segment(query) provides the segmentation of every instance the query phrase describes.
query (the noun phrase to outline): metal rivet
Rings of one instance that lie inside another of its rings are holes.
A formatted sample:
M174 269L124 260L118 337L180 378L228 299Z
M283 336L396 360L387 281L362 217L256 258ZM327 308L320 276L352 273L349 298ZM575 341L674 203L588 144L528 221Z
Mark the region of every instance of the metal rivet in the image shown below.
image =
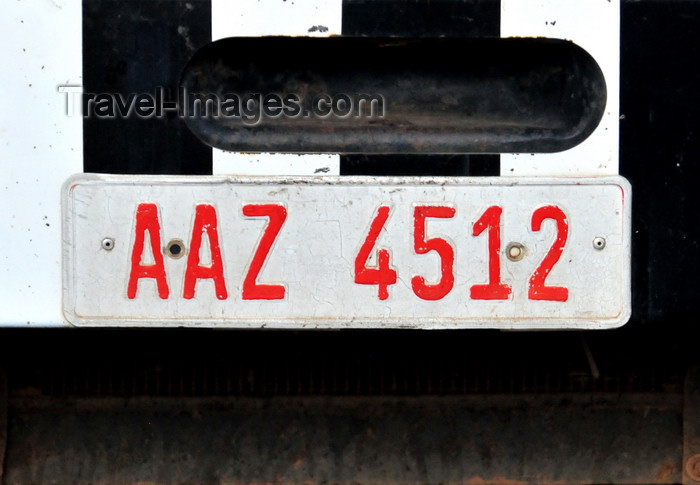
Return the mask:
M174 259L178 259L182 257L186 252L184 244L182 240L176 239L172 239L166 247L166 254L170 257Z
M507 245L505 253L508 259L512 261L519 261L523 259L526 253L525 247L521 244L517 242L512 242Z
M605 238L601 237L595 237L593 241L593 247L596 249L600 250L604 249L606 245L606 241Z
M114 248L115 243L113 239L111 238L104 238L101 243L101 247L105 250L110 251Z

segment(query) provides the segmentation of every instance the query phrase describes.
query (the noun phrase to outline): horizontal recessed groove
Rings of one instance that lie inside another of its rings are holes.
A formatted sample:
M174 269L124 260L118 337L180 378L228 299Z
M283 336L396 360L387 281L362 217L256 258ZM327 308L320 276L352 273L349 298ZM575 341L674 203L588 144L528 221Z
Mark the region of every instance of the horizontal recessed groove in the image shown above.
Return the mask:
M184 69L181 81L181 114L192 132L209 146L231 151L311 153L451 153L558 152L574 147L589 136L600 122L606 103L606 84L597 62L585 51L569 41L537 38L496 39L432 38L425 39L342 37L319 38L297 37L228 38L208 44L196 53Z

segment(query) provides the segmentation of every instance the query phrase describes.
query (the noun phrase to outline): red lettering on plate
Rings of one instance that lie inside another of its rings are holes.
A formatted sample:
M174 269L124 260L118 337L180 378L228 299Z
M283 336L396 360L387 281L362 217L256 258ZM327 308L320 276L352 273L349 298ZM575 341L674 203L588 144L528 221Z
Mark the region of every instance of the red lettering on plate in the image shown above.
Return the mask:
M378 296L380 300L386 300L388 297L388 285L394 285L397 281L397 272L390 267L390 254L388 250L383 248L377 251L377 267L367 267L366 265L378 238L390 214L390 207L386 206L382 206L378 208L377 214L371 224L368 235L361 247L355 259L355 283L359 284L374 285L378 285Z
M445 239L439 238L425 239L426 225L426 218L430 217L437 218L453 218L456 212L454 208L443 206L416 206L414 210L414 249L417 254L425 254L435 250L441 258L441 277L439 283L432 285L426 284L424 277L420 276L414 276L411 281L414 293L423 300L440 300L450 292L454 285L454 275L453 271L454 261L454 249Z
M532 300L564 301L568 301L568 289L565 287L545 286L545 281L554 265L559 261L568 237L568 223L566 215L559 207L553 206L545 206L537 209L533 214L531 222L531 227L533 231L540 231L542 222L547 219L553 219L556 223L557 233L556 238L547 254L539 266L532 275L529 281L528 297Z
M205 204L196 205L195 215L184 281L184 287L183 298L192 299L195 295L195 287L198 279L212 279L214 283L216 298L224 301L228 296L225 282L221 250L219 244L216 209L211 205ZM200 253L203 234L207 235L211 257L211 266L201 266Z
M286 290L283 285L269 285L257 283L257 278L272 247L287 217L287 211L285 207L278 204L248 204L243 207L243 214L248 217L269 217L269 222L260 240L243 283L242 296L243 300L275 300L284 298Z
M127 289L127 297L132 300L136 297L138 282L141 278L152 278L156 281L159 297L166 300L169 295L169 289L167 281L163 255L161 249L161 232L157 206L153 203L140 203L137 208L135 218L135 233L134 244L132 249L130 274ZM154 260L154 265L142 265L146 231L149 235L149 241Z
M500 232L502 208L498 206L491 206L484 213L478 221L474 224L473 231L473 236L478 236L486 230L488 231L488 258L489 284L472 285L470 292L471 298L477 300L507 300L512 290L510 286L501 282L500 265L500 257L501 237Z

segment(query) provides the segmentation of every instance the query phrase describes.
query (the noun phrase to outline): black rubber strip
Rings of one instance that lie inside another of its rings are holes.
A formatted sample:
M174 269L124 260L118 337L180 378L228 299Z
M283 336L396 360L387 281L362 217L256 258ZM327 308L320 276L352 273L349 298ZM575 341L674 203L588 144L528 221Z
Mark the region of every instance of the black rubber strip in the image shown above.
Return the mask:
M442 36L451 37L500 37L500 0L468 0L440 2L403 0L387 2L383 0L344 0L342 10L342 35L357 36L387 36L420 37ZM500 172L500 155L409 155L401 156L365 155L341 155L340 160L340 173L344 175L443 175L498 176Z

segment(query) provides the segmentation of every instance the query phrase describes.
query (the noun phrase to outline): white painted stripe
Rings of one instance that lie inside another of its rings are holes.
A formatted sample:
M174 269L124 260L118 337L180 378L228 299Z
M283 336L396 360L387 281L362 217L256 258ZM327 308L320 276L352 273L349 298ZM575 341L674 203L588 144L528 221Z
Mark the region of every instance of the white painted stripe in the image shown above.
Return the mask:
M231 37L277 35L300 36L321 36L340 35L342 24L342 0L211 0L212 20L212 40ZM306 155L273 154L269 153L255 154L244 154L213 149L213 174L263 175L312 175L316 174L333 175L339 174L339 156L334 154Z
M501 176L591 176L618 174L619 114L620 0L542 0L534 1L512 0L501 0L501 35L505 37L518 36L559 38L570 40L587 50L600 65L607 83L608 102L604 117L596 131L580 145L570 150L555 154L502 154L501 159Z
M212 20L212 40L231 37L277 35L292 36L320 36L341 35L342 0L211 0Z
M60 187L68 176L82 171L82 119L77 113L71 118L66 113L66 93L59 93L58 85L82 85L82 17L81 2L69 0L52 0L43 2L5 2L0 20L2 63L0 80L4 93L0 98L0 246L0 325L65 325L61 309L61 248Z

